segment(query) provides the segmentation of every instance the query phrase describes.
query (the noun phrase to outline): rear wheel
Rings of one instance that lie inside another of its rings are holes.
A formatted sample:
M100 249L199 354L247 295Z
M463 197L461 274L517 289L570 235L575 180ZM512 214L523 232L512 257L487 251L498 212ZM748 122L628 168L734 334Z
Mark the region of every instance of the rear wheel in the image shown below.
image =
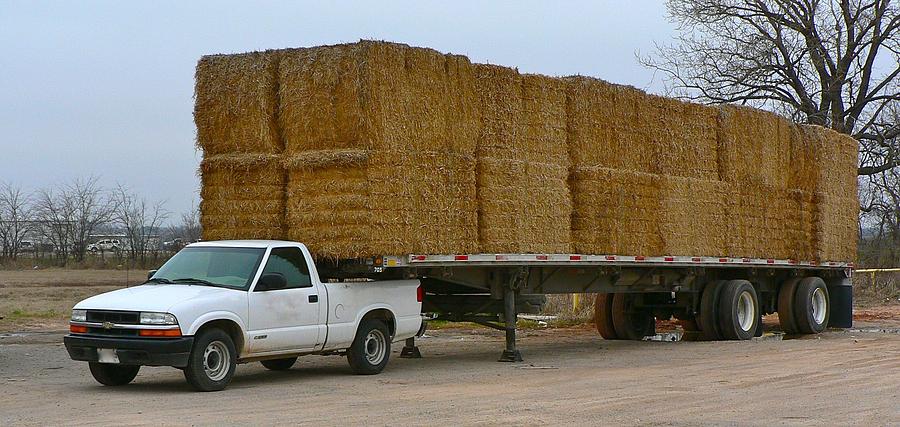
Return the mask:
M235 370L237 353L231 337L220 329L208 329L201 332L195 339L189 359L188 365L184 370L184 375L188 383L198 391L218 391L224 389L232 379Z
M281 371L290 369L295 363L298 358L296 357L292 357L290 358L264 360L260 362L264 367L270 370L277 371Z
M612 316L612 312L613 294L607 293L600 293L596 295L594 310L594 320L598 331L603 338L607 340L615 340L619 338L615 331Z
M794 295L794 314L797 327L800 333L811 334L817 334L823 332L826 328L828 323L830 312L830 303L827 288L823 280L817 277L808 277L803 279L798 283L796 291Z
M787 334L796 334L800 332L797 326L794 304L795 297L800 278L792 278L781 285L778 296L777 309L779 321L782 331Z
M140 365L126 365L110 364L94 362L89 362L90 371L95 380L100 383L107 386L121 386L130 383L136 376L140 369Z
M725 281L712 281L705 286L702 292L701 299L699 322L698 327L702 330L701 339L707 341L713 341L722 339L722 337L718 323L718 315L719 309L718 304L720 292Z
M364 375L371 375L380 373L388 363L390 352L391 337L385 324L381 320L369 319L361 322L355 338L347 353L348 361L354 373Z
M635 302L637 298L635 294L621 293L613 294L611 310L612 320L616 335L619 339L630 340L640 340L647 336L652 334L655 326L655 320L653 316L649 311L641 309L635 306Z
M759 306L756 291L750 282L745 280L731 280L724 283L721 287L718 304L718 326L722 338L730 340L746 340L752 338L757 330L759 318Z

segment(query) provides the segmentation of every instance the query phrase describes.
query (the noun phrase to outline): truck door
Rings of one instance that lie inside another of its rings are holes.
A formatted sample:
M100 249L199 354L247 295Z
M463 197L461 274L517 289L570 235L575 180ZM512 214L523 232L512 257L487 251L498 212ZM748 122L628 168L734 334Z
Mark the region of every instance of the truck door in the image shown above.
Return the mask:
M256 353L289 350L310 351L314 350L319 339L320 323L319 312L320 297L311 277L309 268L300 247L281 247L272 249L262 274L273 273L281 273L286 278L287 287L283 289L250 292L249 301L249 325L250 333L249 352Z

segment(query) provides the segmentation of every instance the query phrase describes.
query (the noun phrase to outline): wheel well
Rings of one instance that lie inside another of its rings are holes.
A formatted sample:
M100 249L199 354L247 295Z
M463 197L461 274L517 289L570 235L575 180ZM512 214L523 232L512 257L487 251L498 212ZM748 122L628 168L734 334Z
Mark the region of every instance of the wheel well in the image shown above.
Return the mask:
M392 338L395 334L395 330L396 328L394 315L390 310L386 309L375 309L365 314L361 320L361 322L369 319L373 319L382 320L388 328L389 332Z
M201 326L195 335L199 335L202 331L213 328L217 328L226 332L231 338L235 346L238 355L240 355L244 346L244 335L239 325L232 320L222 319L210 321Z

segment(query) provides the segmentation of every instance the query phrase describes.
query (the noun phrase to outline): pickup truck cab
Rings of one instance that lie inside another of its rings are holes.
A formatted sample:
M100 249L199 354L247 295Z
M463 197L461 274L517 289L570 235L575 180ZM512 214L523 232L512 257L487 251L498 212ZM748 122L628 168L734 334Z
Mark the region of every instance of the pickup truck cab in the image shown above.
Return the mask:
M272 370L288 370L301 354L345 354L353 371L359 374L378 374L388 362L392 343L414 337L422 328L421 310L423 291L418 280L376 281L321 283L311 254L303 244L285 241L236 240L203 242L188 245L169 260L142 285L101 294L84 300L74 306L68 335L63 340L72 360L87 361L94 379L105 385L125 385L133 380L141 366L170 366L182 369L189 384L200 391L215 391L225 388L234 375L236 364L257 361Z

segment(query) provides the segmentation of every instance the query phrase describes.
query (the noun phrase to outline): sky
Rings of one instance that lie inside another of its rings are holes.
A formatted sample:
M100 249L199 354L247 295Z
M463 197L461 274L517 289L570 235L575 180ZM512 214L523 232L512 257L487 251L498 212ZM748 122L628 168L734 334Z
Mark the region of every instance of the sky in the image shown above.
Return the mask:
M660 1L414 1L245 2L211 1L63 1L57 2L0 0L0 180L31 190L56 186L78 177L98 176L102 186L126 185L149 201L164 201L173 218L199 204L199 179L196 172L202 154L194 148L196 132L192 117L194 68L201 55L351 42L364 39L395 41L468 56L472 61L516 67L523 72L557 75L589 75L659 93L663 90L660 79L638 64L635 55L652 53L654 42L667 43L675 32Z

